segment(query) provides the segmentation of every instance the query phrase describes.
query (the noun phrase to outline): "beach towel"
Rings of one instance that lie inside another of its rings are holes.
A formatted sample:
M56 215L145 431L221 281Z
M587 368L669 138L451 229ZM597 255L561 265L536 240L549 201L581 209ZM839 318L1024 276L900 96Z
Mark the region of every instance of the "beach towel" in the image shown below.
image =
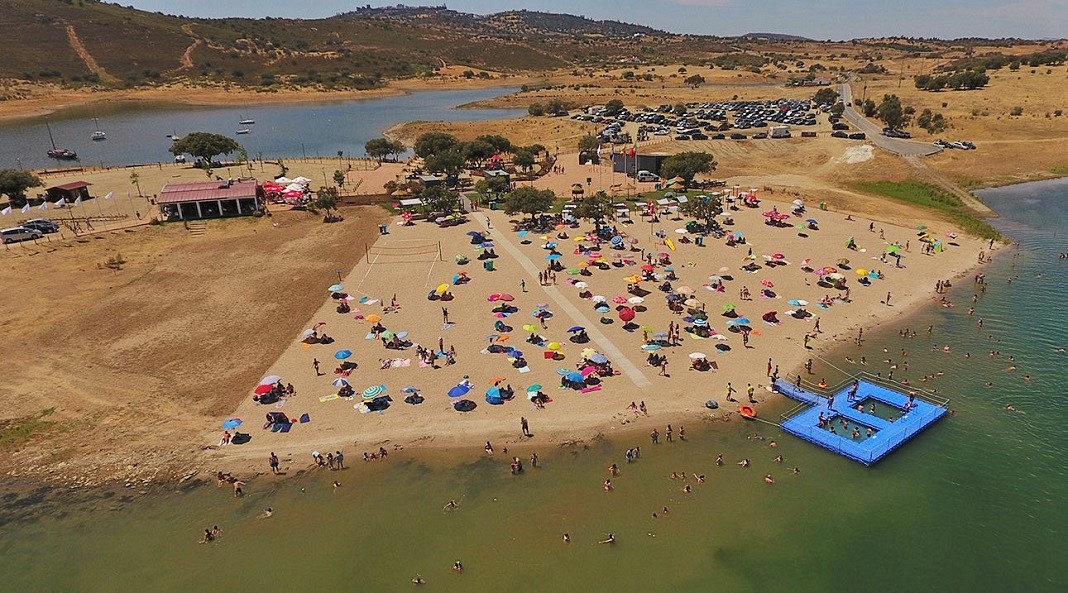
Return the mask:
M582 394L583 393L588 393L602 390L600 385L593 385L595 386L591 386L581 389Z
M339 395L335 393L324 396L318 398L321 403L323 403L337 399L339 399Z
M276 403L275 408L277 409L281 409L285 404L287 400L285 399L281 399Z
M525 366L518 369L519 374L520 373L528 373L531 371L530 370L529 366Z
M300 348L306 350L311 348L311 344L301 342Z
M410 367L411 363L411 358L395 358L383 361L382 369L397 368Z
M368 332L365 337L365 340L371 340L375 339L375 335L374 332Z
M442 328L440 329L445 330L449 329L455 325L455 323L450 323L452 322L443 324Z
M310 422L310 415L307 413L305 413L300 416L299 421L301 423L306 423Z

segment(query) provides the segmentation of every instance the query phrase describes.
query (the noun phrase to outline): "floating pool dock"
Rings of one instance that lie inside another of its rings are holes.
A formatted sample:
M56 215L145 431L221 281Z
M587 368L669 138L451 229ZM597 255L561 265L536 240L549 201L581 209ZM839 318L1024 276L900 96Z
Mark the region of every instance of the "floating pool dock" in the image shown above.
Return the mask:
M866 465L872 465L943 417L948 411L948 400L940 399L929 393L914 389L904 392L874 377L865 374L854 377L828 390L804 389L780 378L774 385L776 391L801 403L782 416L781 428L791 434ZM849 397L854 380L858 381L855 398Z

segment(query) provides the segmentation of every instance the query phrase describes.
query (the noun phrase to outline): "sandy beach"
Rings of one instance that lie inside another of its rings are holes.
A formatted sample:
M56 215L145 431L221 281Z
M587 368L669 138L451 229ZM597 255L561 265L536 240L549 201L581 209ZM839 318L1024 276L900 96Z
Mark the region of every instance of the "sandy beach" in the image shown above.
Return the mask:
M653 225L633 215L634 223L618 225L638 250L667 254L678 278L673 287L688 286L709 314L711 327L728 338L724 341L700 339L683 332L680 346L660 349L669 359L666 377L647 364L642 331L625 332L614 311L608 315L615 323L605 326L571 281L585 281L593 295L628 298L626 277L639 272L640 264L593 271L591 277L558 272L555 285L540 286L537 273L546 265L545 239L534 236L523 246L508 216L498 210L472 213L467 224L445 230L424 222L409 227L393 223L372 249L370 260L362 260L341 279L347 293L355 297L351 313L339 314L326 289L337 277L322 277L323 304L307 317L306 329L318 326L335 340L329 345L300 343L300 333L276 362L263 368L263 375L278 375L297 392L282 405L261 406L252 400L251 388L233 414L202 425L203 445L216 446L222 433L218 423L229 417L241 418L252 442L213 449L214 465L231 469L250 463L261 472L270 451L310 460L311 450L345 450L350 456L378 448L480 446L487 440L503 444L521 442L520 417L527 418L537 443L561 443L594 438L599 434L672 422L683 425L729 415L738 408L725 400L729 382L744 401L747 384L753 384L758 402L768 400L768 358L784 377L819 351L855 337L855 332L901 316L931 300L936 282L952 278L974 266L984 242L964 237L948 240L946 223L929 222L936 238L957 243L934 255L921 255L916 229L871 222L836 212L808 211L820 221L818 232L766 226L760 214L774 207L786 213L791 205L764 200L758 209L741 208L729 230L744 232L748 244L731 247L709 238L705 247L679 242L684 221L666 215ZM620 374L605 379L599 391L583 393L560 388L559 369L573 370L586 346L606 355ZM379 315L386 330L409 332L407 339L430 348L456 348L456 365L423 369L413 350L388 350L371 335L370 315ZM849 258L850 303L836 301L825 310L815 306L822 297L839 293L816 285L818 276L800 270L806 258L812 267L834 266L840 258ZM682 318L671 313L654 281L641 284L651 292L634 322L661 333ZM560 361L543 358L544 349L523 341L531 332L522 330L538 305L545 305L554 315L537 333L562 345ZM358 367L348 378L357 394L353 400L333 398L337 350L348 349ZM362 390L381 384L394 401L383 413L359 413ZM495 332L490 294L509 293L518 312L502 320L514 331ZM261 429L267 411L280 411L295 419L306 413L310 420L281 435ZM495 272L484 271L467 233L481 231L496 246ZM748 350L739 333L729 332L721 312L726 303L753 321ZM467 414L455 411L446 392L466 377L474 384L468 396L478 407ZM531 371L519 373L504 355L482 353L491 342L521 348ZM482 396L498 377L515 390L516 398L500 406L486 404ZM790 263L749 273L739 269L750 246L758 264L777 252ZM808 308L820 321L820 333L814 333L814 317L802 321L786 315L791 299L809 300ZM891 242L909 246L900 269L877 260ZM525 399L526 387L538 383L553 401L540 410ZM573 253L575 242L560 239L561 262L566 269L587 258ZM689 353L702 352L719 367L712 372L691 371ZM858 285L855 268L878 269L885 277L866 287ZM452 302L429 301L426 294L442 283L450 284ZM592 342L581 345L568 342L567 328L585 326ZM426 401L418 406L403 403L405 386L416 386ZM733 275L721 293L707 290L709 275ZM651 416L636 416L626 409L631 402L645 401ZM450 279L461 270L470 274L470 283L453 286ZM380 359L401 359L402 368L381 369ZM672 252L653 233L662 230L678 249ZM768 324L760 318L775 309L782 324ZM752 302L738 299L743 285L753 293ZM812 351L803 346L805 332L813 333ZM845 249L846 239L855 237L859 251ZM710 399L721 405L714 413L703 406ZM587 223L567 231L575 235L592 227ZM448 307L450 327L444 328L442 307ZM456 264L458 254L472 259L465 267ZM384 313L395 294L399 308ZM773 299L760 295L764 287L774 292ZM317 376L312 366L318 358L322 374ZM436 262L438 241L443 259Z

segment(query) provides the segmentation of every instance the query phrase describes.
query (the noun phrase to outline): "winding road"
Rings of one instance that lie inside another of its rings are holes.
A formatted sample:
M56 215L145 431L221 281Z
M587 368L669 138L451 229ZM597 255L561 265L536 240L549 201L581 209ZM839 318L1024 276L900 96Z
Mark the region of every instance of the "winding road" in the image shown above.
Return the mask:
M852 92L849 83L839 85L840 96L845 108L843 114L844 118L865 134L876 146L894 154L907 157L912 156L928 156L943 151L940 147L933 144L884 136L882 132L882 127L868 119L854 109Z

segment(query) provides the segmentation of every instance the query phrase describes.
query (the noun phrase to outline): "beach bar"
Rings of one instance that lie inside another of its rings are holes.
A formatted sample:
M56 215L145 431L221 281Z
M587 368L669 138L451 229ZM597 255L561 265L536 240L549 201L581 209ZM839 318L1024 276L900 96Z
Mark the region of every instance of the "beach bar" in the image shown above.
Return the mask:
M163 220L169 221L214 218L251 215L263 207L264 192L255 179L239 180L231 180L178 184L168 184L164 186L157 200Z
M866 465L872 465L943 417L948 411L948 401L914 389L904 392L874 377L862 374L830 389L822 389L823 395L780 379L774 383L775 391L799 402L798 406L782 415L781 429L791 434Z

